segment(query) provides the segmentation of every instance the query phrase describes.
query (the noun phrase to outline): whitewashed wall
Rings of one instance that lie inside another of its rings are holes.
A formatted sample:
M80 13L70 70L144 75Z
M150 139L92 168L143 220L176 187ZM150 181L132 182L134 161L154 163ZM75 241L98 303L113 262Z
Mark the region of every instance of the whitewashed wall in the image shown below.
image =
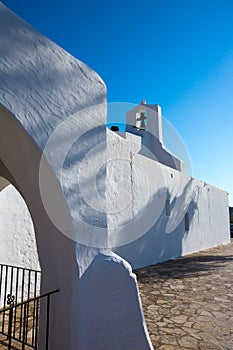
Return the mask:
M40 266L37 249L35 233L31 216L25 202L22 197L12 184L8 185L6 183L6 187L0 191L0 264L4 265L1 269L1 277L4 281L6 277L6 273L8 275L7 284L1 283L1 291L0 307L4 307L4 295L11 294L16 297L17 295L17 302L22 301L22 295L24 299L28 299L28 291L29 289L29 297L35 297L35 291L37 295L40 295ZM29 272L24 269L24 277L22 268L33 270L30 274L30 280L29 277ZM22 280L24 280L24 287L22 290ZM20 267L18 273L15 267ZM30 288L28 288L30 282Z
M12 184L7 186L0 193L0 259L1 259L0 263L22 267L26 267L30 269L40 270L36 241L34 229L31 217L25 202L22 197Z
M108 135L108 149L110 154L116 154L116 159L108 163L107 173L109 206L113 209L108 214L109 241L115 252L131 263L133 268L143 267L187 254L230 242L228 203L228 194L224 191L189 176L183 173L159 163L138 153L138 141L133 147L133 137L130 142L109 130ZM189 214L189 230L185 229L185 213ZM166 200L170 200L170 215L166 215Z
M106 85L96 73L35 30L0 4L0 63L2 68L0 84L0 176L5 177L22 192L32 215L38 251L37 255L32 224L24 203L12 187L7 187L0 192L1 211L0 224L4 244L1 248L2 260L19 264L36 265L39 259L42 271L42 292L58 288L61 292L53 297L50 347L57 350L90 350L98 348L124 350L129 342L132 349L153 349L146 328L135 278L125 259L135 268L151 264L217 245L230 242L227 193L163 165L153 160L153 152L150 158L132 151L133 137L129 143L118 135L105 129L106 115ZM185 230L184 216L188 211L190 220L189 231ZM43 323L40 329L40 349L44 350ZM171 206L170 216L166 216L165 204L169 198ZM39 175L42 158L42 183ZM22 231L27 243L22 244ZM108 250L112 248L119 256ZM15 256L11 259L6 252ZM11 208L15 214L14 221Z
M126 344L131 343L131 348L148 349L152 348L146 329L135 279L130 270L124 263L123 259L105 250L103 259L98 259L101 255L100 251L107 238L106 211L90 210L82 198L80 186L87 200L92 200L91 189L93 194L96 186L90 186L93 176L93 170L97 169L105 147L95 150L92 154L92 161L81 163L87 152L95 148L95 144L106 142L106 134L104 125L106 121L106 86L98 74L63 50L10 11L0 2L0 34L1 38L0 53L1 76L0 83L0 176L5 177L20 190L30 211L33 220L42 275L41 292L59 289L59 293L53 296L51 301L50 348L58 350L96 350L97 339L102 349L125 349ZM104 301L114 292L114 286L109 283L112 276L116 276L116 281L124 281L124 293L115 296L118 308L109 308L109 303L103 303L100 308L88 309L89 305L96 305L100 299ZM105 168L98 173L98 189L104 199L105 189ZM39 327L39 350L45 350L44 322ZM87 309L90 317L85 318L86 334L83 334L81 315L85 315ZM20 241L20 227L8 226L9 234L16 228L16 238ZM130 330L136 328L137 332L126 332L121 318L126 319ZM101 283L97 283L95 271L101 271ZM85 246L79 242L87 237L91 237ZM132 308L125 308L126 300L131 301ZM90 243L100 240L95 248L90 247ZM98 328L98 337L94 337L95 327ZM101 235L94 236L99 226ZM103 314L105 314L103 327L97 327L103 322ZM40 310L42 317L45 310L42 306ZM84 177L79 181L83 169ZM94 292L98 287L98 297ZM109 332L106 337L106 326Z

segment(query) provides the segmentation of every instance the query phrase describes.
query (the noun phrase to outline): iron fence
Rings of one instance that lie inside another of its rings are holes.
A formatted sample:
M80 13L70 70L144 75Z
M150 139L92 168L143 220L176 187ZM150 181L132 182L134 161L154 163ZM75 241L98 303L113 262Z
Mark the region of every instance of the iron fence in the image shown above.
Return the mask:
M1 321L5 323L3 324L1 330L1 334L6 338L1 339L0 343L8 349L20 349L24 350L29 349L38 349L38 339L39 319L39 315L40 303L42 299L46 299L46 310L45 319L40 321L44 322L45 330L46 350L50 349L49 348L49 342L50 310L50 301L51 295L58 292L60 290L56 290L30 299L14 305L14 296L7 294L7 302L9 306L5 308L0 310Z
M50 296L59 291L57 290L41 295L40 295L40 283L41 273L40 271L23 268L10 265L6 265L0 264L0 342L4 347L6 349L37 349L38 338L39 320L41 302L42 298L47 304L42 306L46 308L45 319L40 320L45 328L46 350L49 350L49 333L50 311Z
M0 307L4 309L7 305L7 295L9 294L15 297L14 303L16 304L25 300L27 300L33 297L34 298L40 294L40 284L41 272L36 270L23 268L10 265L6 265L0 264Z

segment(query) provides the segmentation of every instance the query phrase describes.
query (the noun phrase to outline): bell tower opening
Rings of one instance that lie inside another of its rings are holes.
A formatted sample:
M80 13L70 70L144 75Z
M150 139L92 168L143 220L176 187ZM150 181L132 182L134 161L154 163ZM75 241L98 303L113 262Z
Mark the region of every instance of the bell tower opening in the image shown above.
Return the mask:
M144 111L138 112L136 114L136 125L137 129L141 129L146 130L147 113L146 110L142 110Z

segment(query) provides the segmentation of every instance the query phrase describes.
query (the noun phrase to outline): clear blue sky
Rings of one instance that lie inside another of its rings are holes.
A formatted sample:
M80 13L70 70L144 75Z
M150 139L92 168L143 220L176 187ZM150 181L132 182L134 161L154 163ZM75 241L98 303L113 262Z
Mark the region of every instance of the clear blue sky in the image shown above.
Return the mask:
M108 85L108 102L121 102L138 103L142 99L146 99L148 103L156 103L162 106L163 114L175 127L182 137L189 151L193 168L193 176L203 180L230 192L230 203L233 207L233 151L232 147L233 129L233 0L227 0L116 0L68 0L64 1L44 0L37 1L21 0L2 0L4 4L62 47L97 71ZM124 122L122 115L118 122Z

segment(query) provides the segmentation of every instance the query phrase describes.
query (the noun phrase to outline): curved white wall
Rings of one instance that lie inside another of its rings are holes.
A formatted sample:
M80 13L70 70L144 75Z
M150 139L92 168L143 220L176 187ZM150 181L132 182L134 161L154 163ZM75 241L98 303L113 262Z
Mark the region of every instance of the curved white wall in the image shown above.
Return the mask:
M92 321L87 330L86 341L79 343L83 336L79 314L84 314L88 305L82 302L81 293L83 287L87 294L95 284L95 274L90 274L90 278L85 281L85 277L95 264L99 265L100 261L94 258L99 255L100 249L79 244L80 238L86 238L97 222L105 230L99 241L100 245L106 240L106 211L91 210L91 216L81 194L79 175L82 170L81 162L88 151L93 149L95 145L106 141L105 123L106 119L105 110L106 86L98 74L59 47L11 12L0 3L0 33L1 37L0 56L1 73L0 86L0 161L3 165L3 171L0 175L8 178L22 193L29 208L33 219L42 274L41 291L46 292L59 288L59 292L51 299L50 348L58 350L96 350L96 343L92 335L94 331ZM119 311L115 310L118 316L127 316L129 324L139 329L132 336L135 350L140 343L146 349L151 347L143 319L136 283L131 283L131 272L124 264L120 266L121 258L114 256L115 265L111 264L111 254L105 251L105 266L102 270L102 288L98 293L104 301L110 292L115 292L109 282L109 274L125 275L125 294L117 296ZM122 322L120 338L115 336L121 323L112 323L112 313L106 313L104 323L109 326L107 339L104 327L98 332L102 349L115 349L119 341L123 350L132 335L124 332ZM93 154L93 162L85 162L86 169L82 183L82 189L90 200L89 190L93 167L97 167L104 151L104 147ZM45 349L44 325L42 321L39 330L39 350ZM105 186L105 169L99 172L98 184L104 198ZM134 313L129 310L119 313L120 307L125 305L125 295L134 305ZM93 305L97 302L95 294L89 294ZM96 316L95 310L89 312L89 321ZM52 140L51 144L46 148L47 142ZM45 310L41 307L41 318ZM42 160L42 174L40 166ZM134 318L136 312L138 317Z
M0 243L0 251L1 263L15 266L26 267L30 269L40 270L35 234L32 220L26 204L22 197L13 185L9 185L0 192Z

